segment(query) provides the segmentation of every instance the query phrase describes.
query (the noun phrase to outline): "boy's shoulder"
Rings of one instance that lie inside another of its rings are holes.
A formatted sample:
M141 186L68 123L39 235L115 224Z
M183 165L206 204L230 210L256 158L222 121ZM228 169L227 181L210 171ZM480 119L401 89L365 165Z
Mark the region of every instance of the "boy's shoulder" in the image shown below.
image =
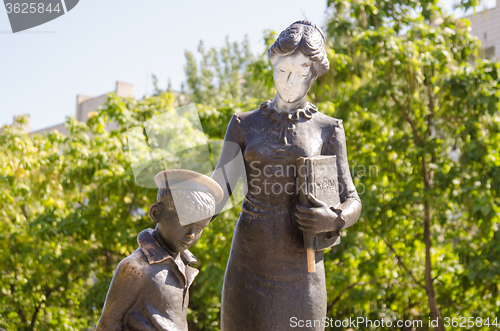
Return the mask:
M147 269L149 268L149 264L146 257L140 248L137 248L133 253L122 260L118 265L116 271L117 274L126 275L130 274L135 276L133 277L138 277L142 276L147 273Z
M123 259L121 263L125 263L132 266L136 266L138 267L142 266L149 265L148 261L144 253L139 246L134 252L125 258Z

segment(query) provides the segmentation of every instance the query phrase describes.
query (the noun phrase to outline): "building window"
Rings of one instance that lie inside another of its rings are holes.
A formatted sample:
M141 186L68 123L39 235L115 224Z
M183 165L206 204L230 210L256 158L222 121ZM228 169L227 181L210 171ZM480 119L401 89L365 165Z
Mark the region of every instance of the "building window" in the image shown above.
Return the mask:
M484 51L484 58L492 61L496 61L495 50L494 46L493 46L486 48Z

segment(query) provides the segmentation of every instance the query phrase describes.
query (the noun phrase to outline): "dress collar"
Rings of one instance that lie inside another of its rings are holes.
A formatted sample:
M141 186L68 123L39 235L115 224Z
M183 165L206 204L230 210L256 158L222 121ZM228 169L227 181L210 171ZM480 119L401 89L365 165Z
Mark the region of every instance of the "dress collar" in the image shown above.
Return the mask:
M272 106L274 106L271 100L268 100L260 105L260 109L265 117L271 116L272 121L278 121L283 118L286 118L294 122L298 121L301 114L305 120L311 119L314 113L318 112L317 107L307 101L305 108L301 109L296 109L290 112L279 112Z
M260 105L259 109L266 118L270 117L275 124L272 130L278 131L278 139L286 145L284 146L289 146L287 135L288 131L295 131L295 125L294 123L300 120L301 114L304 120L308 120L312 118L314 113L317 113L318 111L317 107L312 104L308 102L304 109L297 109L290 112L279 112L274 109L272 101L268 100Z

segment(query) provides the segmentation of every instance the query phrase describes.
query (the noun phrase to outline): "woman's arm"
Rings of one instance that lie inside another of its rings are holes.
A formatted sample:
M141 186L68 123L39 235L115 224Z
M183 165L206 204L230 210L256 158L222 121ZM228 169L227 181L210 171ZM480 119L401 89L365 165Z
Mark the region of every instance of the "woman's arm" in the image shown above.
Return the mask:
M347 155L345 132L342 124L342 120L338 120L338 125L334 127L334 132L328 143L328 154L337 156L337 167L340 199L341 205L335 210L340 213L340 217L345 223L344 228L350 227L356 222L360 215L362 206L361 207L361 202L354 184L350 173Z
M336 208L330 208L323 202L308 194L309 206L297 205L297 210L296 214L300 229L313 234L323 234L324 236L317 245L317 250L323 249L335 244L341 229L348 227L355 223L359 217L361 209L361 202L353 183L348 164L347 156L345 135L341 120L335 120L336 122L330 139L324 144L324 148L321 154L332 155L336 155L338 181L340 200L341 204Z
M239 126L240 120L236 114L232 116L232 117L228 125L224 140L224 143L218 163L212 175L212 179L218 182L224 192L224 196L221 202L216 206L215 215L212 220L221 212L229 199L240 177L246 180L244 160L243 161L242 139L241 132Z

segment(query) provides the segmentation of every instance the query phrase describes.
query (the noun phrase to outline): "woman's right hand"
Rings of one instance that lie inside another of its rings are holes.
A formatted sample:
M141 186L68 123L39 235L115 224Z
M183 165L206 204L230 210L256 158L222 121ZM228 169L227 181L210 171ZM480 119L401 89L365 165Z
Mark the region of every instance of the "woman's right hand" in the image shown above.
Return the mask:
M308 200L311 207L305 206L298 204L296 206L297 210L295 214L297 218L298 225L301 230L309 233L316 234L326 232L340 233L340 230L344 227L345 223L342 218L322 201L317 199L312 195L308 193Z

